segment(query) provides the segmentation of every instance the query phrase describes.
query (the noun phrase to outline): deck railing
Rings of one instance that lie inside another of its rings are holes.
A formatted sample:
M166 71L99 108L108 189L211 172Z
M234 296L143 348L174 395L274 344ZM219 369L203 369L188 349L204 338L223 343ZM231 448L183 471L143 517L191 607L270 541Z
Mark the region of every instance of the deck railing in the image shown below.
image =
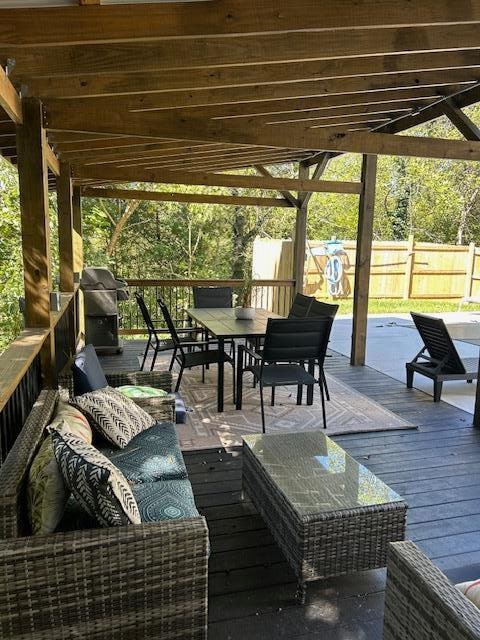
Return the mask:
M236 279L215 280L209 279L151 279L147 280L129 279L127 281L131 294L136 291L142 294L155 324L163 326L164 322L157 304L157 299L160 295L165 301L173 318L181 324L185 319L184 310L189 307L193 307L193 286L202 286L231 287L237 295L244 281ZM252 294L252 306L269 310L282 315L287 315L292 303L295 280L264 280L254 280ZM129 300L120 303L120 312L122 316L122 326L121 333L134 335L145 333L145 327L134 298L132 294Z

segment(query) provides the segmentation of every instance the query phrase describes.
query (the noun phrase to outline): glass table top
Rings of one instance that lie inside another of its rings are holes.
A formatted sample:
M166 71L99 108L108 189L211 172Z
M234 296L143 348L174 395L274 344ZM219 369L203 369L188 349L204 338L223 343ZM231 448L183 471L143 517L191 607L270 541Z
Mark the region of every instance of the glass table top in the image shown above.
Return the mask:
M281 434L251 435L243 437L243 441L291 504L300 517L325 512L399 502L404 502L401 497L365 467L357 462L330 438L318 431Z

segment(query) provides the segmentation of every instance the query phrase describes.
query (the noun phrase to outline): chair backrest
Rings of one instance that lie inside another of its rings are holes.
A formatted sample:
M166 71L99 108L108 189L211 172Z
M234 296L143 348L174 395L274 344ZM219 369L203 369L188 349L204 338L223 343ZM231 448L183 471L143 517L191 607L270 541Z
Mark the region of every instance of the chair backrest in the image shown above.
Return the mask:
M330 317L334 319L340 305L326 303L313 299L309 309L307 317Z
M156 330L152 320L148 309L145 303L143 296L137 292L135 292L134 295L142 316L145 324L150 335L156 335Z
M172 340L174 345L182 350L181 346L181 342L178 335L175 325L172 319L168 308L163 299L160 296L156 299L159 306L170 334Z
M442 371L446 373L466 373L465 368L445 325L443 319L421 314L411 312L411 316L429 354L432 359L435 363L439 363L443 361Z
M303 318L307 317L308 312L314 298L305 295L300 293L297 293L294 298L290 311L289 310L288 318Z
M232 308L232 303L233 289L230 287L205 287L193 286L193 292L194 308Z
M265 362L294 362L316 360L322 367L325 356L333 320L328 317L319 318L268 319L263 352L263 358Z

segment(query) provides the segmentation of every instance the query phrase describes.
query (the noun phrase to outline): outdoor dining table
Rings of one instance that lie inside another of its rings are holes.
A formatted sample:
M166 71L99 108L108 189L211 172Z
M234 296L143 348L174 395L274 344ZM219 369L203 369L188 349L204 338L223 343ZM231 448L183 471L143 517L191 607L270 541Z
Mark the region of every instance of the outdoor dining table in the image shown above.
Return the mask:
M218 364L217 385L217 408L219 413L224 410L224 368L225 360L224 355L225 341L233 339L260 338L265 336L268 318L282 318L282 316L270 311L262 309L256 309L254 320L236 320L234 308L187 308L186 313L196 324L204 328L217 341L220 355Z

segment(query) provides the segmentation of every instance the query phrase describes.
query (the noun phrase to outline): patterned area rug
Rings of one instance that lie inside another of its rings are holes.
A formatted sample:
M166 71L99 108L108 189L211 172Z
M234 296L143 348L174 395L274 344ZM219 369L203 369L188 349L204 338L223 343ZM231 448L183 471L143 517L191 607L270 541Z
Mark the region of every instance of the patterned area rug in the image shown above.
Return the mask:
M206 382L202 385L200 369L185 370L180 391L186 405L191 410L186 425L176 425L182 449L197 449L241 445L241 435L261 432L261 419L259 390L251 387L251 377L245 374L242 411L237 411L232 403L232 392L231 369L227 366L225 372L225 411L218 414L216 406L216 368L212 367L206 373ZM416 428L415 426L345 384L332 375L326 374L331 400L326 403L327 417L327 435ZM322 428L322 417L319 390L315 388L313 405L306 406L306 389L304 389L304 400L301 406L296 405L296 387L277 387L274 407L270 407L270 389L265 389L266 432L308 431Z

